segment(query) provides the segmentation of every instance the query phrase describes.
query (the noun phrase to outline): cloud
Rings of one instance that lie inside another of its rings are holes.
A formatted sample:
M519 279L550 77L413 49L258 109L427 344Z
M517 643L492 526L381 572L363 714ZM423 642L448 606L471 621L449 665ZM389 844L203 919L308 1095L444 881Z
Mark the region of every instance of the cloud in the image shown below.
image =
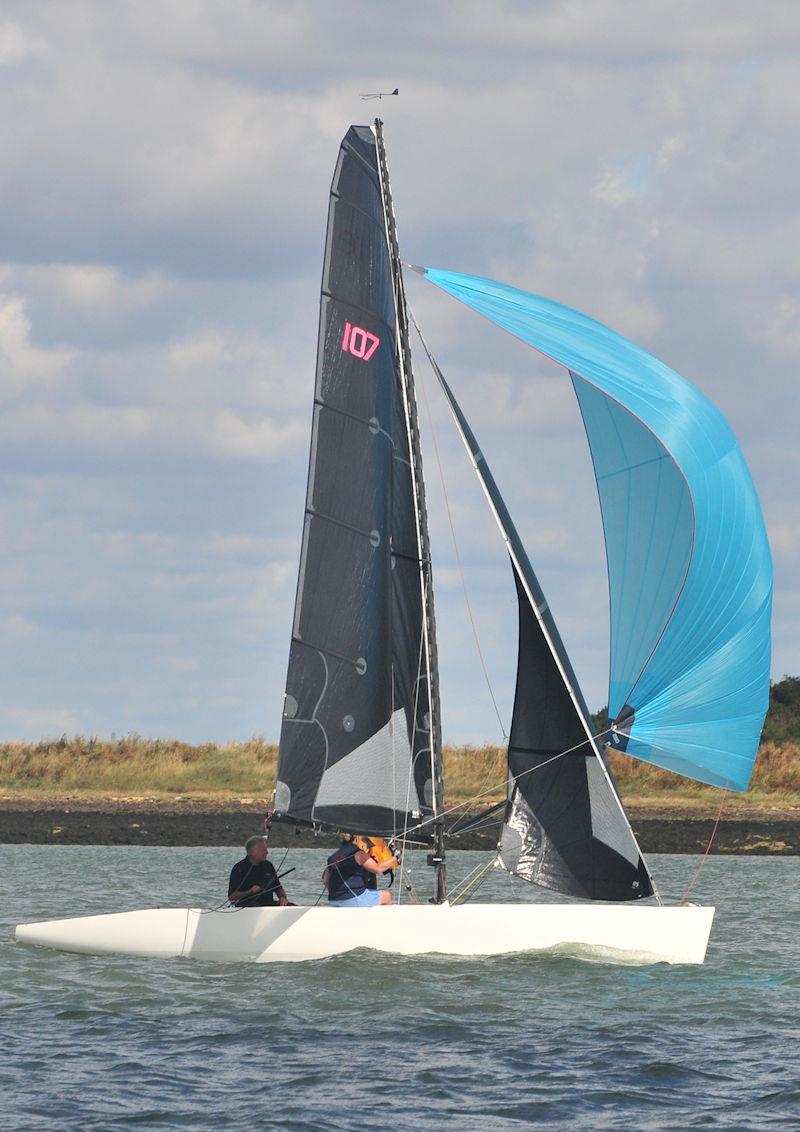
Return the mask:
M0 704L0 726L6 741L34 741L51 738L64 734L73 735L86 733L79 715L67 708L23 708L4 705Z
M64 406L55 414L51 405L26 404L7 411L0 420L0 439L5 443L7 465L15 450L50 450L50 459L60 451L68 457L71 453L84 459L90 452L95 459L101 454L118 455L121 449L140 446L152 433L154 417L151 412L142 408L101 406L88 404Z
M12 67L39 56L45 52L45 42L34 35L28 34L20 24L3 19L0 23L0 67Z
M767 313L763 321L759 325L763 339L772 351L780 358L797 362L800 358L800 302L796 297L785 295L778 298L776 307Z
M635 181L630 170L614 168L604 170L600 178L592 189L592 194L601 202L613 208L617 208L634 201L641 195L643 190Z
M795 112L800 10L795 3L746 4L607 0L536 4L407 4L402 21L388 6L190 3L160 6L157 32L147 5L7 1L1 26L0 365L3 548L0 557L0 613L7 630L1 676L20 713L8 733L64 722L60 704L83 729L224 737L278 729L302 519L327 192L340 138L349 122L383 113L404 257L502 279L584 310L639 341L700 385L725 411L740 436L774 534L776 569L776 672L797 671L798 621L795 379L800 251L800 123ZM538 571L592 705L604 703L607 620L602 538L591 465L567 376L416 279L407 282L415 313L476 430ZM430 385L431 411L481 637L507 704L512 695L517 615L504 551L444 406ZM472 647L425 411L421 406L435 564L442 582L438 607L447 735L482 738L493 709L470 692L483 678L466 657ZM375 107L357 96L388 83L402 94Z
M150 306L163 300L172 283L160 273L155 271L132 277L126 277L117 269L107 265L78 263L49 265L28 269L28 275L33 285L43 285L53 292L57 300L77 309L89 310L96 316L102 317L106 311L128 311Z
M165 351L162 367L167 380L164 389L183 401L190 390L193 402L236 403L239 407L268 408L274 413L302 409L308 411L307 381L303 377L291 336L291 326L287 326L284 337L257 337L250 328L244 334L215 328L169 344ZM311 367L312 351L309 343L304 343L308 366L307 373Z
M20 296L0 294L0 398L15 396L32 385L47 384L59 379L73 355L68 349L45 349L37 346L31 339L31 322L27 315L24 299Z
M273 461L283 454L304 443L307 438L307 426L301 421L292 421L281 425L268 418L246 421L229 410L223 410L216 414L213 423L210 446L214 454L240 459L255 459Z

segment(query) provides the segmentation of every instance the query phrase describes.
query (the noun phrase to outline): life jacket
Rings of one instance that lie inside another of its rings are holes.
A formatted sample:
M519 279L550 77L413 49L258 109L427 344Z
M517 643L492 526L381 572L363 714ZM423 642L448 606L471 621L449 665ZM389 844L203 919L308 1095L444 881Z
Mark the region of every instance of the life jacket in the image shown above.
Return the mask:
M370 874L355 861L355 856L363 850L356 843L351 842L342 845L329 857L327 863L329 871L328 900L345 900L353 898L363 893L367 887L366 879Z
M366 852L377 863L384 866L384 870L392 870L396 869L398 862L394 852L383 838L375 836L356 835L353 839L353 843Z

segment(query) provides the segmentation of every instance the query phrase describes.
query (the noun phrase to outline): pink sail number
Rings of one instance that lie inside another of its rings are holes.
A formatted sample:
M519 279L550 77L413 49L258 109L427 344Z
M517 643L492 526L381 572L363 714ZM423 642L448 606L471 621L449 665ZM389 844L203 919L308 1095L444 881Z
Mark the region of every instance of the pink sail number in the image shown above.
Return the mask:
M358 326L352 326L350 322L346 322L342 342L342 351L348 351L355 357L368 362L380 343L380 338L368 331Z

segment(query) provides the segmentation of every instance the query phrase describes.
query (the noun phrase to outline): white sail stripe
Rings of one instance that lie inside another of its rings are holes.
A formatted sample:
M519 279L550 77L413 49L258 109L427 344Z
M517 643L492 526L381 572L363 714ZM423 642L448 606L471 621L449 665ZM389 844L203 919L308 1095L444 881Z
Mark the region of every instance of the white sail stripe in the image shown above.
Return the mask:
M397 797L408 794L413 802L413 808L418 809L420 804L413 777L413 762L405 709L398 708L384 726L346 756L326 768L319 783L313 808L353 805L354 783L359 785L359 793L366 804L394 811ZM369 790L364 790L368 782Z

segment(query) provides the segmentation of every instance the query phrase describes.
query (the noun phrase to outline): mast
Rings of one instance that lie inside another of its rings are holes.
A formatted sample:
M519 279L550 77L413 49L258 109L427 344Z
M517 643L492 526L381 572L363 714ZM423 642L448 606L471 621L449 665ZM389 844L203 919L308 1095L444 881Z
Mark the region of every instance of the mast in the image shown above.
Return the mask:
M397 329L398 355L414 493L420 587L423 612L420 673L424 672L430 746L434 847L427 861L436 869L435 903L443 902L447 895L443 821L442 745L438 667L430 547L417 410L409 340L408 322L395 217L388 172L381 119L376 119L374 124L385 221L394 292Z

